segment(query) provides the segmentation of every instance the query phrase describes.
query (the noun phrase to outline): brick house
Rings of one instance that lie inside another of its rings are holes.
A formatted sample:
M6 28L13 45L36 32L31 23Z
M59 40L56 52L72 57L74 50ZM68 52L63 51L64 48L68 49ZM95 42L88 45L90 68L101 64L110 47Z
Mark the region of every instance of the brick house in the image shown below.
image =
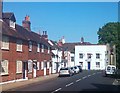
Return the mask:
M51 47L49 43L48 42L48 36L46 31L43 31L43 35L40 35L36 33L31 31L30 26L30 19L28 15L27 17L26 15L25 20L22 21L22 26L19 25L15 23L16 21L15 17L13 13L3 13L2 22L2 41L1 45L2 55L2 59L0 63L0 73L2 78L2 82L10 81L20 79L25 79L34 78L39 76L48 75L51 73Z

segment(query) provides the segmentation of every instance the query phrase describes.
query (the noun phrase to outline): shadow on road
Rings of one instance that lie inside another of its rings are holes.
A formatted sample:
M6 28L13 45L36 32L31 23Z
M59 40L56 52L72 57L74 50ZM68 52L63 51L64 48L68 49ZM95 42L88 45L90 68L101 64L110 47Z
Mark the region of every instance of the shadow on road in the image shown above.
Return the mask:
M111 91L115 92L120 91L120 85L116 86L117 85L111 85L101 84L97 84L93 83L91 84L97 88L93 89L84 89L81 91L110 91L111 93Z

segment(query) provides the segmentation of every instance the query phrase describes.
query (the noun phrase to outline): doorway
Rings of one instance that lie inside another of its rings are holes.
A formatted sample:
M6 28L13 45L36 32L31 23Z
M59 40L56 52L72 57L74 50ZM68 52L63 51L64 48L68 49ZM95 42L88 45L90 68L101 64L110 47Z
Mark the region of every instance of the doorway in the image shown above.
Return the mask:
M90 62L88 62L88 70L90 70Z

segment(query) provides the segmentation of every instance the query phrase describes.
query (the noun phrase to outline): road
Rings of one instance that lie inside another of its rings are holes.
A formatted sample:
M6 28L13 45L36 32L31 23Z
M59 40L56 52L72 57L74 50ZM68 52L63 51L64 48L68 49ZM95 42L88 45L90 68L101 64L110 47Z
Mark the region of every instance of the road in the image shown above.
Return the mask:
M114 78L106 77L103 76L102 71L84 71L81 73L77 74L70 77L58 77L51 80L47 81L40 83L42 82L38 82L35 84L30 85L21 87L21 88L11 90L14 91L49 91L50 93L54 93L60 91L77 91L75 92L80 91L120 91L118 87L118 86L113 85L114 80L115 80Z

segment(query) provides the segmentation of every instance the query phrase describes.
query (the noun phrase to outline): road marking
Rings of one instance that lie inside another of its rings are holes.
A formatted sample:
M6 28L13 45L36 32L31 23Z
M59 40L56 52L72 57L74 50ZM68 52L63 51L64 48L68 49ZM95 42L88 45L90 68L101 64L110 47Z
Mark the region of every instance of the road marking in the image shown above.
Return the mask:
M50 93L54 93L62 89L63 88L59 88L54 91Z
M94 73L91 75L95 75L97 73Z
M88 76L84 76L84 77L81 78L83 79L88 78L86 77Z
M73 82L72 82L68 84L65 86L67 87L73 84Z
M78 79L78 80L75 81L78 82L82 79Z
M89 78L91 75L88 75Z

